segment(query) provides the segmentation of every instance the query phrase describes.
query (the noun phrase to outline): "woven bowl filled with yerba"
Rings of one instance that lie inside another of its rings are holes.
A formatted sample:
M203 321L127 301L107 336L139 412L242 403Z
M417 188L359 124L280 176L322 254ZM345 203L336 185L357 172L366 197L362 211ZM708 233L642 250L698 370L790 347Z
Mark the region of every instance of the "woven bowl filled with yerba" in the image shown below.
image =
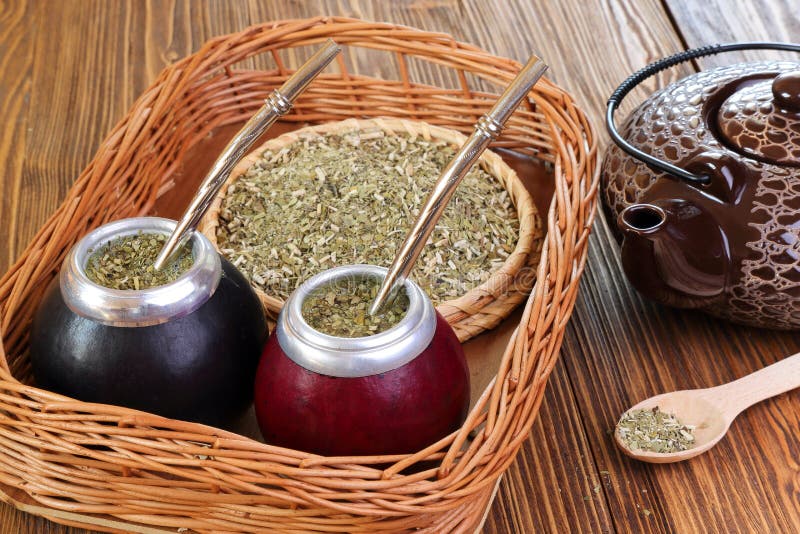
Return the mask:
M424 123L397 119L349 120L299 129L267 141L238 164L200 225L200 229L252 283L270 316L276 317L289 293L313 275L335 266L365 263L388 267L440 173L467 138L458 132ZM427 293L462 341L497 325L532 290L542 242L542 225L532 198L514 171L496 154L488 149L460 184L411 274Z

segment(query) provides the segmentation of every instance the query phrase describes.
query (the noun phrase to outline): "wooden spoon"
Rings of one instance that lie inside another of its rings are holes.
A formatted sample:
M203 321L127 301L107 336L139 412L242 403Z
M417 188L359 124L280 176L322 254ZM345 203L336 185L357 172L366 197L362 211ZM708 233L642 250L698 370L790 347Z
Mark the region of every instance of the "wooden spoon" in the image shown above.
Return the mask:
M662 394L649 398L633 406L630 410L652 409L658 407L660 411L674 415L682 424L695 426L694 434L695 442L694 446L686 450L672 453L658 453L640 450L630 450L615 431L615 440L619 448L627 455L635 459L652 463L669 463L687 460L705 452L717 444L727 432L734 419L747 408L757 403L800 386L800 352L760 370L732 382L715 387L703 389L685 390Z

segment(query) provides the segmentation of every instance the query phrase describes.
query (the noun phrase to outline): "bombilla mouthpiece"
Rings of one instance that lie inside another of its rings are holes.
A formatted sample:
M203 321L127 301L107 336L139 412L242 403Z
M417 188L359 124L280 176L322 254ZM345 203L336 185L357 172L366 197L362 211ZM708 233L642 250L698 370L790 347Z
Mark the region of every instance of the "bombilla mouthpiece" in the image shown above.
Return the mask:
M397 253L369 310L370 315L376 315L395 294L396 288L400 286L412 269L430 235L445 209L457 186L490 143L497 137L513 112L548 68L546 64L533 54L496 102L490 111L479 119L472 134L443 171L436 183L417 219Z
M341 49L333 40L328 39L324 47L319 50L294 73L280 88L273 91L259 110L230 141L216 161L201 185L186 211L159 253L154 265L155 270L161 270L182 244L193 232L228 177L233 168L247 152L256 140L280 117L288 112L297 98L330 62L334 59Z

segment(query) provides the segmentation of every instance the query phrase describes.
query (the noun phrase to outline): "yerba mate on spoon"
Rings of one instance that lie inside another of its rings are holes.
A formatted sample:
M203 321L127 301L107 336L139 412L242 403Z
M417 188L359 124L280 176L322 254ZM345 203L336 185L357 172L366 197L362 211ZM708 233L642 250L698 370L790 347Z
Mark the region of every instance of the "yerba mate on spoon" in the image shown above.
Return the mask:
M757 403L800 386L800 352L735 381L711 388L676 391L655 396L638 403L623 415L615 431L615 443L625 454L635 459L652 463L670 463L690 459L709 450L724 437L734 419L744 410Z
M349 265L327 270L309 279L290 295L278 316L275 332L265 348L256 379L255 408L262 434L268 443L330 456L403 454L415 452L457 430L464 421L469 405L469 373L461 345L449 324L436 311L430 299L415 282L406 277L459 182L487 146L497 136L506 120L547 68L534 55L488 113L481 118L473 134L442 173L396 261L401 266L393 271L371 265ZM382 289L388 285L394 300L383 305L388 292ZM382 321L388 314L393 321ZM380 299L376 308L374 296Z

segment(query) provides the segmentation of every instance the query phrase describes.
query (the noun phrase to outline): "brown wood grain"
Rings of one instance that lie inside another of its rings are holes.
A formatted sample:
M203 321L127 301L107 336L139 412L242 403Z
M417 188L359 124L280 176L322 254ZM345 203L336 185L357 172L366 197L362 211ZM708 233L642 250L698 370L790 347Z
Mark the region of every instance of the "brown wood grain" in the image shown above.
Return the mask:
M17 3L0 9L0 72L12 72L12 76L0 76L0 113L4 120L0 124L0 168L3 178L0 182L0 226L4 231L6 237L0 245L0 258L4 269L9 265L9 258L15 257L16 244L20 238L17 226L17 218L15 214L19 212L20 189L23 163L27 144L26 140L29 130L27 120L29 109L29 97L31 89L31 74L33 63L33 48L34 30L29 21L38 14L35 7L25 3Z
M688 0L666 0L665 4L680 30L684 40L689 47L718 43L757 41L800 42L800 10L795 0L747 0L719 1L707 3ZM759 51L734 52L701 58L697 63L704 68L731 64L740 61L754 61L768 59L783 59L798 60L795 52Z
M605 98L627 74L653 60L698 43L739 39L799 40L798 11L793 0L751 2L719 0L628 1L624 0L563 0L556 2L517 0L406 0L394 2L343 0L225 2L88 0L0 2L0 218L6 238L0 245L0 269L5 270L55 206L111 128L164 66L198 49L205 40L261 21L329 14L388 21L445 32L497 54L523 61L532 50L551 63L551 77L575 95L601 132ZM589 263L559 361L551 377L540 415L516 462L506 472L485 526L486 532L791 532L800 530L800 395L792 392L754 407L736 420L728 437L715 449L692 462L671 466L649 466L629 460L615 450L608 433L620 413L631 404L659 392L718 384L739 377L800 349L797 334L776 333L732 326L693 312L671 310L643 301L621 275L617 247L602 217L591 240ZM0 533L75 533L87 531L60 526L0 504ZM632 95L627 109L644 94L691 71L688 66L663 73ZM347 57L354 71L378 76L385 67L366 54ZM422 62L411 65L412 75L423 81L446 83ZM702 67L719 63L703 59Z

